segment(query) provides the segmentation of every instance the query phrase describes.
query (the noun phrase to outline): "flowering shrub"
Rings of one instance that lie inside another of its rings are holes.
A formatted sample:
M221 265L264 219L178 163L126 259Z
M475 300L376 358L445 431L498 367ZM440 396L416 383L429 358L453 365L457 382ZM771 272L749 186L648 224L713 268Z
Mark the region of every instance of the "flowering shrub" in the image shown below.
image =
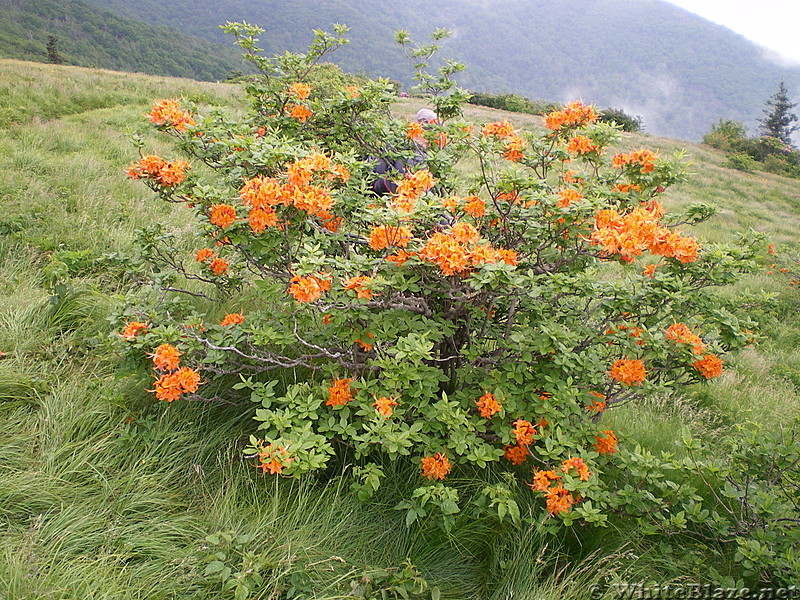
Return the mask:
M219 113L204 116L172 100L157 102L149 118L159 128L176 138L196 166L146 155L128 171L168 201L185 203L195 214L199 230L194 260L182 260L163 248L164 236L147 233L145 251L157 267L155 282L177 294L188 279L219 288L222 307L235 310L217 324L176 305L141 308L120 334L126 345L152 352L156 397L170 402L202 391L204 384L235 373L257 404L258 431L246 452L260 471L297 477L339 460L358 461L356 488L366 498L381 485L381 459L407 457L418 467L420 488L402 506L410 523L434 510L451 523L462 499L449 481L464 465L507 470L512 476L472 498L496 517L522 518L510 490L527 483L542 509L530 518L551 518L550 523L605 522L621 482L602 476L611 470L626 441L602 421L605 412L644 397L721 375L721 356L749 339L728 307L706 289L730 283L753 250L703 245L681 229L712 214L696 205L685 215L669 218L659 200L669 186L682 179L680 159L645 149L622 153L611 150L618 130L599 121L595 109L578 101L545 116L543 133L522 132L506 121L474 127L460 117L460 93L449 78L457 69L447 61L437 75L418 78L431 92L442 122L421 129L393 118L388 110L395 98L388 83L379 81L317 97L305 78L315 61L345 41L341 27L334 36L319 31L307 54L262 58L256 45L257 27L231 23L228 28L263 74L246 85L251 108L247 118L232 120ZM368 192L375 177L369 157L412 158L422 138L426 159L405 176L396 174L397 192L380 198ZM296 382L281 388L276 372L293 368ZM478 167L468 173L457 164L469 156ZM429 56L429 46L411 50L415 58Z

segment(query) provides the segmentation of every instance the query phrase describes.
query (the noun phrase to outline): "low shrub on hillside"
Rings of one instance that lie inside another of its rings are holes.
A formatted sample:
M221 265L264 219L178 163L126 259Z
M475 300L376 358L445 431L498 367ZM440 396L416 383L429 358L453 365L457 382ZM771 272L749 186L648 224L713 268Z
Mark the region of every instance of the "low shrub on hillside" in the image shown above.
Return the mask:
M600 525L626 514L655 530L682 532L748 546L737 556L755 577L783 576L792 557L772 560L750 543L767 530L780 532L794 510L786 497L759 508L757 528L741 502L731 508L718 494L735 499L757 485L719 467L697 451L689 462L631 447L602 419L608 410L721 375L726 354L748 342L752 325L734 317L734 306L708 290L731 283L756 254L757 235L740 247L701 244L678 228L711 217L709 206L693 205L682 215L667 215L658 199L683 176L680 156L664 157L646 149L610 155L607 151L619 129L600 122L598 111L577 101L545 115L545 134L523 133L506 121L473 125L460 118L465 95L450 78L461 66L447 61L436 76L424 71L430 46L417 47L401 34L441 120L427 127L395 120L388 111L396 96L384 82L365 82L318 96L306 78L316 60L345 42L340 27L333 36L319 31L307 54L263 58L256 45L257 27L232 23L228 28L263 74L247 86L252 111L243 119L199 114L175 100L156 102L149 119L177 139L189 157L212 168L202 176L185 159L170 160L144 152L128 171L168 202L185 203L195 216L198 246L190 258L170 247L170 235L157 225L142 233L142 254L149 259L155 293L131 308L120 338L132 355L152 365L154 397L167 403L199 395L250 396L259 428L244 452L262 473L297 478L333 465L352 464L354 491L367 500L384 484L386 461L409 461L417 467L418 488L398 505L408 525L433 518L450 530L460 517L534 522L553 532L577 522ZM413 165L406 174L395 173L397 191L380 197L370 191L376 175L369 157L379 155ZM172 297L181 293L218 300L223 316L214 320ZM467 156L479 165L466 181L454 166ZM493 474L478 486L468 475L480 469ZM771 471L762 488L772 494L776 473Z
M748 173L753 173L758 167L758 163L750 155L743 153L731 153L723 164L723 167L734 169Z
M539 115L543 115L554 110L561 108L561 104L540 100L533 100L514 93L495 94L480 92L471 92L468 102L472 104L484 106L512 112L518 112Z
M729 120L720 120L703 139L703 143L713 147L731 153L723 166L749 172L753 172L759 165L762 170L772 173L792 177L800 177L800 151L788 144L776 138L768 136L752 137L747 137L747 130L742 123Z
M712 125L710 132L703 137L703 143L712 147L726 151L730 151L739 148L741 143L746 137L747 132L743 123L735 121L720 119L717 124Z
M642 130L642 118L639 116L634 116L627 113L623 109L607 108L600 112L599 121L618 124L623 132L638 132Z

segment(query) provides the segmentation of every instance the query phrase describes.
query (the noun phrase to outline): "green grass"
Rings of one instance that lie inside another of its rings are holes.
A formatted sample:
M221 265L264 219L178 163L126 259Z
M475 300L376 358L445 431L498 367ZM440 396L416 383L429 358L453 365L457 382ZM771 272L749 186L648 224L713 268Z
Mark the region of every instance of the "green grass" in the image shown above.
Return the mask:
M167 89L172 96L218 104L224 103L239 94L236 86L220 84L205 84L186 79L152 76L95 69L52 65L7 59L0 59L0 127L52 119L75 114L82 114L102 108L125 107L135 104L145 106L157 98L162 98Z
M183 206L163 205L141 185L126 179L123 170L137 156L129 135L141 133L149 150L168 154L173 149L163 137L153 135L142 116L155 98L189 96L215 104L240 102L238 92L230 86L0 60L0 283L0 449L0 588L8 598L233 598L203 571L213 551L205 537L221 530L248 535L264 566L265 582L251 598L279 598L307 588L309 598L342 598L365 577L380 578L382 569L398 570L406 559L446 598L584 598L588 585L602 575L629 580L700 580L716 549L689 541L644 540L626 524L549 538L535 528L485 525L462 518L449 535L433 527L406 529L394 505L414 484L407 466L397 465L374 503L361 503L348 491L348 477L333 471L301 482L258 476L240 454L253 427L249 407L197 402L156 405L146 390L152 381L134 374L122 375L110 342L113 316L129 283L125 266L137 227L161 221L185 240L191 235ZM765 291L776 295L769 306L751 309L763 322L761 341L730 360L730 367L719 381L687 390L685 394L609 411L608 421L626 443L638 442L655 451L673 451L684 429L711 442L727 434L732 424L750 420L772 427L800 415L800 319L796 311L798 292L786 288L789 275L767 275L767 263L726 292L728 298ZM794 181L771 175L750 175L722 168L724 154L692 145L693 177L666 196L667 207L675 211L692 202L714 202L721 215L696 229L706 242L729 242L737 231L759 230L777 244L781 264L793 265L800 198ZM507 117L521 127L541 128L541 118L467 106L467 117L483 122ZM657 147L667 154L678 148L674 141L626 133L623 147ZM415 100L403 100L396 110L408 118L419 107ZM716 565L721 572L735 575L735 567ZM226 560L237 570L235 550ZM520 491L523 508L530 493Z

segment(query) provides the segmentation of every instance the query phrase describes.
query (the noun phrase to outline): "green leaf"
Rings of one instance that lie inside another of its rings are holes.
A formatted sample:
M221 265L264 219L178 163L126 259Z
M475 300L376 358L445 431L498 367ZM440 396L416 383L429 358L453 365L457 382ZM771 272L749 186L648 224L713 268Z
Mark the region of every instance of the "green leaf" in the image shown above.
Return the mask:
M234 600L246 600L250 595L251 590L248 585L244 583L240 583L236 588L234 596Z
M441 509L443 513L448 515L458 513L460 510L457 504L454 500L448 498L441 502Z
M406 527L410 527L418 518L417 512L413 509L409 509L406 514L405 521Z
M225 566L221 561L213 561L209 563L204 571L204 575L210 575L222 571Z

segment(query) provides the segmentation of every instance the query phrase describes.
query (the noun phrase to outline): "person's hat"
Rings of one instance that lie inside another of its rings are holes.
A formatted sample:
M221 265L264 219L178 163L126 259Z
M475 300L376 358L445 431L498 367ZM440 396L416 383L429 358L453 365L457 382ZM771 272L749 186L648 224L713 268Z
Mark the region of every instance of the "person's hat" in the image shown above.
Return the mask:
M427 122L433 122L437 120L437 115L432 110L425 108L421 108L417 113L414 119L415 121L420 123Z

